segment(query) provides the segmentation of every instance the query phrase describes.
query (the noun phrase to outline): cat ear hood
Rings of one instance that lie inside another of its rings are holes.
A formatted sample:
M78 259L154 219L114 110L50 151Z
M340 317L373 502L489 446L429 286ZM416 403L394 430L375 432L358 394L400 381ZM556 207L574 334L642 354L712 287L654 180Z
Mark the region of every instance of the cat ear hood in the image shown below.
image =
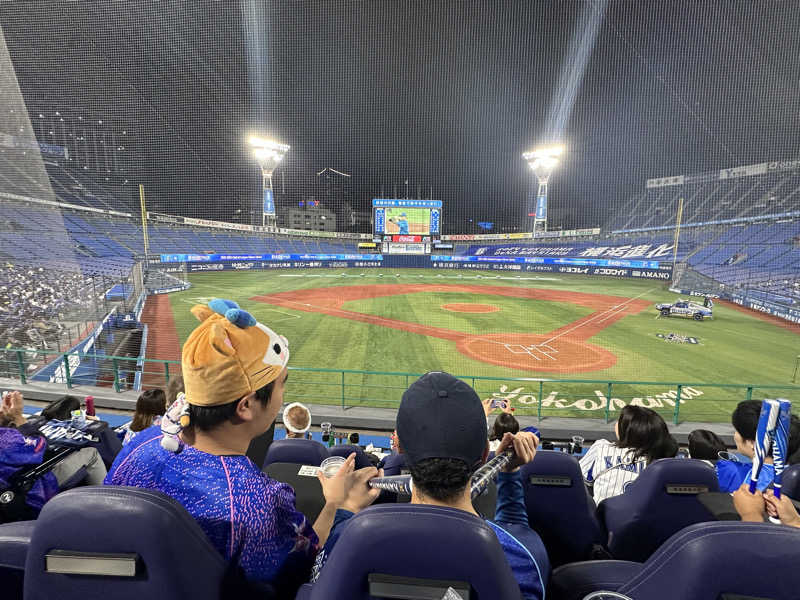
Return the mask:
M190 311L202 322L191 334L182 347L182 374L184 379L186 400L189 404L197 406L214 406L226 404L242 398L276 380L288 363L289 351L287 339L260 323L249 313L230 300L214 299L206 305L196 305Z

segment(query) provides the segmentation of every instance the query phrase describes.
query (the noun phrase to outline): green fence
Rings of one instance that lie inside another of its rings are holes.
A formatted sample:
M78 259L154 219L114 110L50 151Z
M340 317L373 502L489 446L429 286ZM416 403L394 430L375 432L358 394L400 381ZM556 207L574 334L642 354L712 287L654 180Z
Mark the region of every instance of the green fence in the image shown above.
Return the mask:
M493 398L510 400L516 410L514 414L539 417L581 417L614 420L622 407L630 403L650 407L675 424L684 421L728 421L735 405L742 400L770 397L785 397L791 400L800 400L800 386L787 384L760 384L653 381L621 381L602 379L568 379L459 376L476 390L482 399ZM18 380L24 385L29 378L48 380L73 388L83 385L96 385L119 391L165 387L170 378L180 374L180 363L176 361L144 359L76 353L60 353L15 349L6 349L0 361L0 375ZM397 408L404 389L422 374L298 367L291 367L285 395L287 401L335 405L345 408L366 407Z

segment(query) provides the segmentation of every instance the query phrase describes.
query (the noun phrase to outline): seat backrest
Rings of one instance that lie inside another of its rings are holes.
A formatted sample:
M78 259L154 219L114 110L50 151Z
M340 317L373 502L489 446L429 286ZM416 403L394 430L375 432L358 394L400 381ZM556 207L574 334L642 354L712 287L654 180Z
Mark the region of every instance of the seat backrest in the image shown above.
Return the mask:
M646 563L639 573L617 590L635 600L672 600L677 598L718 599L724 593L739 597L768 598L797 598L800 585L800 530L791 527L757 523L725 521L692 525L672 536Z
M403 470L407 470L406 456L405 454L393 453L385 457L381 462L381 466L384 470L384 476L391 476L400 475Z
M277 462L266 465L263 470L268 476L280 482L289 484L295 490L295 504L298 511L305 515L306 519L311 523L315 521L325 504L325 500L321 486L315 474L300 474L305 472L304 466L296 463L285 463Z
M355 460L355 469L360 469L366 467L372 466L373 464L369 459L364 451L360 446L351 444L343 444L339 445L336 445L328 449L329 455L332 456L348 457L351 453L356 453Z
M322 444L314 440L304 439L285 439L273 441L268 448L266 458L264 462L265 467L272 463L276 462L301 464L315 466L319 466L322 461L330 456L326 447Z
M718 480L714 468L701 460L669 458L656 461L646 467L621 495L609 498L599 504L598 513L608 533L608 549L616 559L643 562L672 535L692 524L715 520L713 516L697 497L699 493L719 491Z
M604 534L595 514L595 503L586 489L578 461L573 455L557 451L539 451L533 461L523 466L521 470L527 515L530 525L540 536L546 547L553 567L568 563L589 559L593 548L605 544Z
M156 491L128 487L94 486L73 489L57 495L44 506L34 527L26 560L24 590L26 600L53 598L68 600L95 597L100 593L116 600L155 600L187 597L218 600L227 563L211 544L197 523L177 501Z
M800 500L800 464L795 464L787 467L784 471L782 477L782 492L794 500Z
M471 600L519 599L520 592L495 533L486 522L474 515L455 509L431 506L398 504L368 507L348 521L310 594L311 599L347 598L353 600L367 600L373 597L369 593L369 579L390 579L382 585L391 586L393 578L414 578L418 584L448 581L458 590L458 582L472 588ZM411 595L399 596L373 594L379 597L416 597ZM443 597L443 590L439 594L424 597Z

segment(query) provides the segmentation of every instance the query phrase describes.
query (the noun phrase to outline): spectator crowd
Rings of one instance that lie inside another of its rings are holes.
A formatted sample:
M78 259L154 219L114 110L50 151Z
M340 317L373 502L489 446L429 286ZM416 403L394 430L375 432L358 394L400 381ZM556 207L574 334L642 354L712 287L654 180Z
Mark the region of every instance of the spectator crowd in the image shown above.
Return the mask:
M94 293L101 294L104 290L93 290L92 279L77 271L65 271L0 262L0 341L4 347L45 349L54 347L63 327L62 322L69 314L94 314L97 305L102 303L102 296L92 297Z

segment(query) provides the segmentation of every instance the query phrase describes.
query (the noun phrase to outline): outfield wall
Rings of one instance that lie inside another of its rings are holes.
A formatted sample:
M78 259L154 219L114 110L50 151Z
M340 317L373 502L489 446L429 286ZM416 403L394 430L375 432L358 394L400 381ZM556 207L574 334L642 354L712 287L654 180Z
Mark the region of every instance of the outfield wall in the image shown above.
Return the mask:
M312 254L262 255L206 255L170 254L161 256L162 263L184 262L188 273L202 272L262 270L298 268L411 268L458 269L557 273L653 279L669 281L672 275L672 264L653 260L629 260L594 258L463 256L441 255L387 255L375 254L353 255Z

